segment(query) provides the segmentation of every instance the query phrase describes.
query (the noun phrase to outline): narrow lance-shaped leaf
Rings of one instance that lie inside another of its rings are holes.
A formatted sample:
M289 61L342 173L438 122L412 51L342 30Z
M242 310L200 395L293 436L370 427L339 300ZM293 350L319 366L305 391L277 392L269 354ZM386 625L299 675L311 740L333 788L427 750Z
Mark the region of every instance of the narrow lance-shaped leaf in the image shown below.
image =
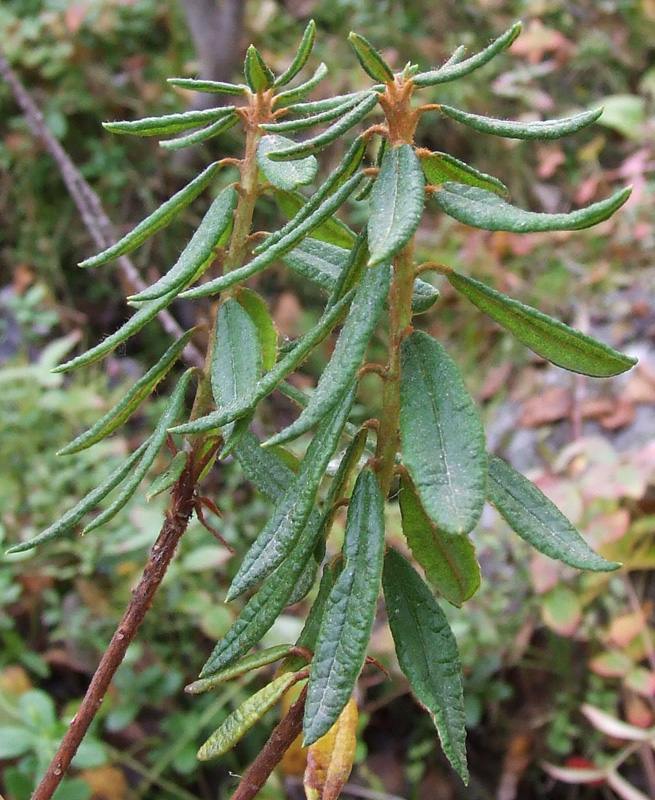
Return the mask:
M342 220L334 215L325 219L315 228L311 231L308 237L350 249L357 236ZM293 219L303 211L303 219L309 215L304 215L304 207L313 200L315 195L308 201L304 195L297 191L292 192L274 189L273 194L276 204L289 221L283 228L269 235L262 246L262 252L267 249L269 237L274 237L277 242L281 237L277 235L284 229L290 229L294 228ZM254 253L259 252L259 248L255 248Z
M458 48L448 61L441 68L424 73L417 74L413 79L414 84L421 87L440 84L466 76L484 65L512 44L521 32L521 23L517 22L507 31L495 40L486 48L468 59L461 61L464 51L463 47Z
M198 144L217 136L233 127L239 120L238 114L233 113L200 130L193 133L172 139L163 141L159 143L162 148L170 151L174 151Z
M287 601L287 605L291 606L299 602L305 598L315 583L319 565L314 555L307 563Z
M371 93L334 124L318 135L293 146L276 152L270 156L272 160L283 161L291 160L316 153L341 136L353 127L371 112L378 102L378 97L377 93Z
M352 695L356 681L363 666L372 628L379 591L384 547L384 503L375 474L366 468L358 477L349 506L343 550L344 566L331 591L318 637L310 671L303 729L305 746L311 745L328 732L337 720Z
M254 484L257 489L274 502L278 502L295 478L294 473L273 451L261 449L261 443L255 434L249 431L240 438L234 449L234 454L239 461L247 478Z
M440 111L447 116L480 132L510 138L529 140L554 140L575 133L590 125L598 119L602 113L602 108L580 113L571 117L554 120L523 122L496 119L469 113L446 105L440 105Z
M296 438L319 423L338 401L345 388L350 386L362 364L365 352L373 332L380 318L390 287L390 271L383 265L367 269L357 289L348 316L337 341L331 358L321 377L308 405L294 423L270 439L267 444L271 446Z
M161 448L164 444L168 435L168 430L177 418L183 406L187 388L193 374L193 370L187 370L180 379L151 437L140 461L129 478L123 485L116 499L83 530L85 534L99 527L112 518L123 508L138 488Z
M274 82L274 75L255 46L251 44L248 48L244 64L244 75L248 86L254 92L262 92L270 88Z
M237 298L238 302L248 313L257 331L261 347L263 369L267 371L273 368L277 360L278 348L278 333L268 310L268 306L263 298L254 291L247 289L242 289Z
M410 473L424 509L436 525L448 534L469 533L479 520L486 495L486 479L487 463L484 434L479 417L457 367L439 342L423 332L416 331L403 341L401 360L401 419L402 459Z
M353 95L346 100L339 104L312 115L293 119L288 119L278 122L262 124L262 129L271 133L297 132L329 122L341 116L356 105L362 97L358 95ZM291 141L290 144L296 144Z
M446 183L441 190L433 195L444 212L460 222L489 231L506 231L520 233L583 229L599 223L609 218L626 202L631 192L631 186L621 190L610 197L584 208L568 213L550 214L526 211L513 206L491 192L472 186L466 186L454 183Z
M360 64L364 70L370 77L379 82L385 84L393 82L394 76L392 70L377 50L373 47L369 41L362 36L352 31L348 37L351 45Z
M410 481L402 479L399 500L402 518L402 527L413 556L424 571L428 582L452 604L459 607L475 593L479 587L481 578L474 547L467 536L445 534L431 521L423 509Z
M355 397L356 386L348 388L342 395L341 401L333 416L322 424L311 442L296 478L276 507L271 517L246 554L227 594L227 601L234 599L274 570L287 556L308 522L319 486L331 457L337 445Z
M465 45L459 45L443 65L440 69L456 64L462 61L465 55L466 55L467 49Z
M418 227L424 207L425 193L425 179L418 159L411 145L404 144L399 147L391 147L385 152L379 172L371 194L371 205L368 226L368 237L370 253L370 266L392 259L409 241Z
M152 482L146 494L146 499L148 502L155 497L173 486L181 476L187 464L188 454L184 451L179 451L174 455L166 469L156 478Z
M244 96L248 94L249 90L247 86L243 84L234 84L217 81L199 79L179 78L169 78L168 81L171 85L203 93L219 93L238 96Z
M57 455L68 455L89 447L108 436L127 420L164 377L180 356L194 331L190 330L183 335L178 341L171 345L158 362L140 378L118 403L89 429L59 451Z
M258 255L250 262L244 266L205 284L182 293L181 297L195 297L212 295L246 279L260 272L271 263L292 248L322 222L333 214L356 188L363 178L363 174L357 174L348 180L335 194L331 196L308 218L276 243Z
M210 677L198 680L184 687L187 694L201 694L229 680L268 665L288 656L292 646L284 644L271 647L255 653L240 660L233 666L216 673Z
M427 155L421 155L421 164L428 183L434 185L439 185L449 182L465 184L487 190L504 197L508 194L508 189L501 181L490 175L481 172L448 154L439 152L433 152Z
M304 67L310 55L314 45L316 28L314 20L310 20L305 30L297 52L292 62L286 70L275 80L273 85L276 87L287 85Z
M368 176L360 191L355 198L356 201L361 201L369 197L376 180L374 176ZM382 137L376 154L375 165L377 168L381 167L384 156L390 146L389 141L386 137Z
M453 271L447 271L446 276L455 289L465 296L481 310L513 334L522 343L549 361L568 370L594 377L609 377L624 372L636 363L636 359L626 356L585 334L529 306L512 299L476 280Z
M315 71L311 78L298 86L276 95L274 99L275 107L278 108L294 103L304 97L311 91L327 76L328 72L327 66L322 62Z
M238 200L237 190L231 184L215 198L189 242L172 268L152 285L129 298L130 302L140 303L156 299L170 292L178 290L192 279L203 265L213 260L215 248L220 245L233 220L233 216Z
M292 673L285 673L247 699L240 707L230 714L218 730L214 732L198 751L197 758L201 761L206 761L229 752L234 746L262 716L276 704L282 696L297 680L296 676Z
M248 413L265 397L304 360L314 347L323 340L338 323L352 299L353 294L349 293L340 301L327 310L315 326L297 342L293 349L277 362L275 366L263 376L251 394L229 408L222 409L174 428L175 433L201 433L221 427Z
M267 180L273 185L284 190L293 190L299 185L305 185L311 183L314 179L318 165L315 157L311 156L288 163L282 164L273 161L268 157L269 153L286 148L290 145L294 144L292 140L280 135L267 135L260 139L257 152L257 162Z
M98 254L82 261L79 266L84 268L98 266L130 252L138 247L151 236L171 222L177 214L189 205L210 183L220 168L220 163L213 163L185 187L174 195L140 223L124 237L115 244Z
M390 548L384 559L383 586L389 622L400 667L407 677L415 695L431 714L439 735L444 752L464 782L468 782L468 774L465 743L466 737L462 672L456 642L445 616L428 588L404 557L397 551Z
M56 522L40 534L29 541L14 546L7 551L8 554L23 552L45 543L56 539L69 532L80 520L100 502L130 474L143 455L150 442L149 438L108 477L106 481L94 489Z
M132 121L118 121L101 123L105 129L113 133L146 136L175 134L211 123L230 115L235 110L235 106L225 106L221 107L203 110L197 110L155 117L150 117Z
M351 697L341 714L328 733L310 747L307 754L307 764L303 781L307 800L337 800L351 772L357 747L358 713L356 700Z
M530 481L501 459L490 454L488 494L489 499L514 531L540 552L575 568L596 571L609 571L619 568L620 564L608 561L595 553L557 507Z
M337 95L319 100L292 104L285 107L288 112L304 115L310 114L311 115L332 109L339 106L348 101L352 101L361 100L367 92L361 91L359 92L354 92L342 95Z

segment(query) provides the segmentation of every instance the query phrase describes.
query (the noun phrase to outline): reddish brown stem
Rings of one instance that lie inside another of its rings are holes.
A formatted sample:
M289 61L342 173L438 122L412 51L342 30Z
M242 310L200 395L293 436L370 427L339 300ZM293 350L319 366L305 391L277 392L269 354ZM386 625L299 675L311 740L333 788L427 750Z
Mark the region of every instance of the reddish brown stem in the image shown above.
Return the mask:
M297 701L290 708L287 714L276 727L266 744L250 767L243 776L239 785L231 800L253 800L264 785L276 766L280 763L286 751L302 731L302 722L307 691L306 686Z
M185 531L194 508L194 496L195 484L191 470L188 464L174 487L172 505L150 554L149 560L116 631L98 666L84 698L41 782L32 796L32 800L50 800L57 789L102 703L108 688L125 655L129 644L133 641L159 587L173 557L180 538Z

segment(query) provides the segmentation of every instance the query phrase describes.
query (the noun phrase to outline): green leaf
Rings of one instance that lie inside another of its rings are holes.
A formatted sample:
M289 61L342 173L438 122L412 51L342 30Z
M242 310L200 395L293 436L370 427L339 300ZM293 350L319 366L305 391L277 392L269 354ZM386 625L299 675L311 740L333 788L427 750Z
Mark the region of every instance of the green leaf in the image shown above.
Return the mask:
M255 46L251 44L248 48L244 64L244 73L247 84L252 91L257 93L265 91L273 86L275 78L272 72Z
M448 61L440 68L429 72L417 74L413 79L414 84L419 87L437 85L463 77L483 66L513 43L521 31L521 23L517 22L508 30L490 44L486 49L463 61L460 61L465 51L462 47L458 48Z
M351 101L361 100L367 92L362 91L358 92L354 92L342 95L336 95L320 100L298 103L286 106L286 109L290 112L298 114L312 114L319 113L333 109L340 106L345 103Z
M270 394L307 356L312 349L323 340L338 323L352 299L352 294L348 293L341 301L327 310L314 327L304 336L295 345L271 370L264 375L250 394L231 406L179 426L173 430L177 433L201 433L221 427L235 420L253 410L259 401Z
M316 28L314 20L310 20L306 27L297 52L290 66L275 80L273 86L278 87L283 86L291 82L296 75L303 69L310 55L314 45Z
M291 606L299 602L305 598L315 583L319 565L314 557L309 559L294 588L290 596L287 601L287 605Z
M379 97L377 93L373 92L368 94L353 108L338 121L321 133L314 137L285 149L277 151L270 156L272 160L281 161L288 161L316 153L340 137L367 116L377 104Z
M295 143L291 140L281 135L269 135L261 137L257 152L257 162L267 180L275 187L285 190L294 190L296 186L310 184L314 179L318 165L315 157L311 156L288 163L280 164L267 157L269 153L284 149Z
M149 503L151 499L165 491L175 484L181 475L187 463L187 453L184 451L179 451L174 455L165 471L160 474L151 484L146 495L146 499Z
M355 32L351 32L348 38L358 60L364 70L370 77L379 82L384 84L393 82L394 76L392 70L376 49L372 46L368 40Z
M487 463L484 434L476 409L457 368L440 343L423 332L416 331L403 341L401 357L401 419L402 459L410 473L424 509L435 524L446 533L459 534L471 532L479 520L485 499Z
M403 531L415 559L423 569L429 582L449 602L458 607L475 594L480 585L480 570L475 555L475 548L465 535L452 536L439 530L429 518L423 509L412 485L408 480L402 479L399 497Z
M404 144L399 147L391 147L385 152L380 169L371 193L371 204L368 231L369 248L371 254L369 265L374 265L391 259L407 244L417 229L423 212L425 196L425 181L422 169L411 145Z
M335 346L331 359L322 374L308 405L293 423L268 441L268 446L282 443L298 437L318 424L331 410L354 380L362 363L367 346L381 316L390 286L390 271L383 266L366 270L356 292L348 315Z
M239 120L239 116L233 113L198 131L176 138L160 142L159 146L166 150L175 151L201 143L217 136L233 127Z
M321 63L316 70L310 79L294 88L277 94L274 100L276 109L294 103L304 97L320 83L328 75L328 70L325 63Z
M602 108L584 112L564 119L527 122L500 120L469 113L444 105L440 105L440 112L480 132L510 138L529 140L554 140L575 133L590 125L598 119L602 113Z
M130 474L143 455L149 444L149 438L122 464L108 477L106 481L92 491L67 512L56 522L40 534L28 541L14 546L7 551L8 554L23 552L29 550L46 542L57 539L68 532L90 511Z
M184 404L185 396L190 380L193 374L193 370L187 370L180 379L172 394L164 412L148 442L147 446L140 461L128 479L124 484L116 499L100 514L84 528L83 534L86 534L102 525L117 514L127 503L136 491L166 440L168 434L168 430L177 418Z
M620 563L610 562L595 553L561 512L534 484L501 459L490 454L488 493L489 499L514 531L540 552L575 568L594 571L610 571L620 567Z
M276 704L282 696L297 680L294 673L285 673L277 678L250 697L236 710L230 714L218 730L214 732L198 751L197 757L199 761L207 761L229 752L234 746L262 716Z
M231 228L238 199L238 194L234 186L230 185L218 194L173 267L151 286L128 298L131 302L140 303L156 299L180 289L194 278L201 268L210 266L215 256L215 248L223 244Z
M250 655L240 660L233 666L218 672L206 678L195 681L185 687L185 692L189 694L201 694L227 681L272 663L288 656L291 646L285 644L268 648Z
M468 774L465 744L466 737L462 672L456 642L443 612L433 597L431 592L408 562L395 550L389 547L384 562L383 587L388 617L400 667L408 678L414 694L430 713L438 732L444 752L464 782L468 782Z
M244 96L248 94L249 90L247 86L243 84L234 84L216 81L199 79L179 78L169 78L168 82L173 85L182 88L192 90L203 93L219 93L238 96Z
M248 313L257 330L262 352L262 368L267 371L273 368L277 359L278 345L278 334L273 321L269 313L267 304L261 296L249 289L242 289L237 298L238 302Z
M361 190L355 198L356 201L361 201L369 197L375 184L375 177L368 176ZM389 141L386 137L382 137L376 155L375 166L380 168L385 154L390 146Z
M247 478L254 484L256 488L272 501L277 503L282 497L295 477L294 472L272 451L262 449L260 441L255 434L249 431L242 436L234 448L234 454L239 461Z
M261 246L262 252L281 238L278 234L282 231L292 230L296 224L296 216L300 223L310 215L306 213L306 206L313 201L317 193L308 201L305 196L298 192L290 192L279 190L273 191L275 201L279 208L289 221L283 228L269 235ZM335 216L326 218L321 224L311 231L308 237L349 249L352 245L356 237L353 231L341 220ZM269 239L275 240L269 244ZM259 246L254 252L259 252Z
M194 328L186 333L166 351L160 360L147 372L142 376L119 402L89 429L59 451L57 455L68 455L89 447L107 437L128 419L165 376L180 356L194 331Z
M442 69L445 67L460 63L463 59L466 54L467 49L465 45L459 45L443 65L440 69Z
M643 135L642 128L646 120L646 114L647 102L645 97L632 94L615 94L603 98L603 113L599 121L600 125L619 132L621 135L638 142Z
M533 308L508 297L476 280L449 270L446 275L454 288L465 296L481 310L513 334L522 343L549 361L565 369L594 377L609 377L624 372L636 363L636 359L626 356L585 334L564 324Z
M262 271L271 263L293 248L300 241L334 213L356 188L363 178L361 173L352 177L334 194L326 199L315 211L300 224L273 245L258 255L247 264L216 279L193 289L184 292L179 296L186 297L195 297L212 295L246 279Z
M358 477L349 506L343 550L344 566L331 591L317 640L310 671L304 721L304 747L314 743L331 728L352 695L356 681L363 666L373 624L379 591L384 549L384 503L375 474L366 468Z
M290 119L272 123L262 124L262 129L271 133L296 132L305 130L331 121L340 117L356 105L362 97L356 94L339 104L312 115L294 119ZM295 144L293 141L287 140L287 146Z
M501 196L505 196L509 193L507 187L500 181L492 176L477 170L465 163L445 153L433 152L427 155L421 155L421 164L428 183L435 186L450 182L470 185L493 192Z
M607 219L626 202L631 192L631 186L623 189L606 199L579 210L568 213L550 214L526 211L513 206L494 194L483 189L447 182L434 196L443 211L460 222L489 231L499 230L520 233L566 230L580 230L597 224Z
M277 567L289 554L308 522L315 500L319 485L338 442L354 400L357 387L351 386L343 393L341 402L335 413L320 426L308 449L298 474L259 535L246 554L227 594L226 601L234 599L257 583Z
M98 266L130 252L138 247L152 235L170 223L175 216L192 202L210 183L220 169L220 164L216 162L208 167L188 185L174 195L140 223L122 239L102 252L81 262L79 266L84 268Z
M0 760L8 760L16 758L39 747L40 743L36 733L32 732L21 726L0 725Z
M104 128L110 132L120 134L130 134L142 136L167 135L178 133L214 122L230 115L234 112L236 106L224 106L203 110L196 110L155 117L149 117L131 121L102 122Z

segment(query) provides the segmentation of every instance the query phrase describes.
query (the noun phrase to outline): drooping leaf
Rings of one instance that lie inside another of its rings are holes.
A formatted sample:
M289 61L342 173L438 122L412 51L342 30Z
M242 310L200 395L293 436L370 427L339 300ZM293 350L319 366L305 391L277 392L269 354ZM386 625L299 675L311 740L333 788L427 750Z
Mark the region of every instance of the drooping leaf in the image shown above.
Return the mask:
M296 87L280 93L274 98L275 108L280 108L292 104L306 96L312 90L327 76L328 72L327 66L322 62L315 71L311 78Z
M218 672L208 677L193 682L185 687L185 692L189 694L198 694L203 693L227 681L287 657L292 646L283 644L271 647L247 656L239 661L233 666Z
M339 336L329 363L323 372L308 405L292 424L269 440L268 445L278 444L296 438L312 428L325 417L339 400L346 388L351 385L362 363L367 346L381 315L390 288L390 271L382 265L367 270L357 288L348 316Z
M277 161L285 161L292 160L316 153L340 137L367 116L378 103L378 93L370 93L339 120L318 135L283 150L277 151L269 157Z
M282 696L297 680L296 676L292 673L286 673L280 676L251 696L237 709L228 716L218 730L214 732L198 751L197 757L199 761L207 761L229 752L234 746L262 716L276 704Z
M152 482L146 495L146 499L149 503L151 499L165 491L175 484L181 475L187 463L187 453L184 451L179 451L173 457L167 468Z
M518 340L549 361L565 369L594 377L608 377L624 372L636 363L636 359L626 356L585 334L529 306L512 299L476 280L453 271L448 271L446 275L454 288L465 296L481 310L513 334Z
M321 342L339 322L352 299L354 293L349 293L336 304L327 310L314 327L298 341L292 349L268 372L260 379L251 393L233 405L174 428L175 433L201 433L221 427L252 411L259 401L270 394L307 356L315 346Z
M452 183L446 183L434 196L443 211L460 222L489 231L500 230L521 233L566 230L580 230L597 224L607 219L626 202L631 192L631 186L621 190L605 200L593 204L585 208L568 213L550 214L526 211L511 205L493 193L476 187Z
M193 371L188 369L179 380L161 417L151 437L140 461L128 479L124 482L118 495L114 501L90 523L83 529L83 535L99 527L112 518L124 507L138 488L161 448L164 444L168 435L168 430L176 420L184 404L185 396Z
M273 86L275 78L272 72L255 46L251 44L248 48L244 64L244 74L247 84L252 91L257 93L265 91Z
M233 216L238 200L238 194L234 186L228 186L215 198L189 242L174 265L154 284L128 298L131 302L140 303L156 299L171 292L179 290L196 276L203 265L209 266L213 260L215 248L221 245L233 222Z
M502 182L490 175L481 172L448 154L436 151L420 157L423 170L428 183L436 186L449 182L465 184L487 190L504 197L508 194L508 189Z
M457 368L440 343L423 332L415 331L403 341L401 363L401 419L402 459L411 474L423 507L436 525L446 533L459 534L470 532L479 520L486 495L486 480L487 462L484 434L476 409Z
M366 73L375 80L384 84L393 82L394 76L392 70L377 50L373 47L369 41L362 36L352 31L348 37L351 45L360 64Z
M350 501L343 548L344 566L331 591L319 633L311 666L303 729L305 746L311 745L328 732L335 723L352 695L356 681L363 666L374 619L380 584L384 546L384 502L374 473L365 468L359 475Z
M262 364L264 371L272 369L277 359L278 345L278 334L273 321L269 313L267 304L261 296L249 289L242 289L237 298L238 302L247 311L257 330L262 352Z
M298 50L292 62L286 70L275 80L273 85L277 88L288 84L304 67L310 55L314 45L316 28L314 20L310 20L304 31Z
M456 642L444 614L428 588L411 566L398 551L389 548L384 559L383 588L389 622L400 667L407 677L415 695L431 714L439 735L444 752L464 782L468 782L468 774L465 741L466 737L462 673Z
M452 604L459 607L475 593L479 587L481 578L474 547L467 536L446 534L439 530L424 511L411 483L407 479L402 479L399 500L402 517L402 527L413 556L424 571L428 582Z
M535 485L500 458L489 455L489 471L488 494L490 500L513 530L536 549L546 555L576 568L594 571L607 571L617 569L621 564L608 561L595 553L561 512Z
M68 455L89 447L107 437L128 419L165 376L180 356L194 331L190 329L178 341L171 345L158 362L140 378L119 402L89 429L59 451L57 455Z
M417 229L423 212L425 196L425 179L420 164L411 145L404 144L399 147L391 147L385 152L379 172L371 194L371 205L368 226L368 236L370 255L369 266L391 260L409 241Z
M577 132L588 126L598 119L602 113L602 108L580 113L571 117L554 120L523 122L496 119L469 113L444 105L440 105L440 112L480 132L510 138L529 140L551 140L560 138Z
M84 268L98 266L130 252L138 247L152 235L167 225L175 216L192 202L211 182L220 168L220 164L215 162L208 167L190 183L174 195L140 223L122 239L102 252L81 262L79 266Z
M354 400L356 386L351 386L343 393L334 414L321 425L308 449L298 474L259 535L246 554L227 594L227 601L232 600L250 588L275 569L290 552L308 522L319 486L331 457L336 447Z
M203 93L220 93L229 95L242 96L247 95L249 90L247 86L243 84L234 84L217 81L199 79L179 78L169 78L168 81L171 85Z
M458 48L448 61L440 68L424 73L417 74L413 79L415 86L430 86L440 84L466 76L487 63L493 58L511 45L521 32L521 23L517 22L508 30L490 44L486 49L463 61L461 59L465 51L462 47Z
M361 99L359 95L355 94L337 105L334 105L329 108L312 115L291 119L287 119L280 122L268 123L262 124L262 129L271 133L277 133L296 132L306 130L312 127L330 122L338 118L355 106ZM287 140L287 145L296 143L290 140Z
M40 534L28 541L11 547L7 552L9 554L23 552L31 549L44 543L58 538L70 531L86 514L94 508L115 488L130 474L143 455L150 442L149 438L123 462L107 479L104 483L94 489L67 512L56 522Z
M351 772L355 757L357 743L358 713L356 701L351 697L341 714L328 733L311 746L307 754L307 765L304 776L303 783L307 800L337 800Z
M197 110L155 117L149 117L132 121L118 121L102 123L104 128L110 132L121 134L130 134L142 136L167 135L178 133L214 122L230 115L235 110L235 106L224 106L203 110Z
M246 279L260 272L271 263L293 248L300 241L334 213L357 187L363 178L363 174L357 174L351 178L336 192L322 203L317 210L275 244L259 254L247 264L216 279L193 289L184 292L179 296L186 297L195 297L212 295Z
M201 129L190 134L188 134L172 139L159 142L161 148L171 151L175 151L204 142L219 135L233 127L241 119L235 112Z
M285 190L293 190L299 185L305 185L311 183L315 177L318 165L315 157L311 156L287 163L281 164L270 159L267 154L289 147L295 143L291 140L281 135L267 135L260 139L257 152L257 162L267 180L275 187Z

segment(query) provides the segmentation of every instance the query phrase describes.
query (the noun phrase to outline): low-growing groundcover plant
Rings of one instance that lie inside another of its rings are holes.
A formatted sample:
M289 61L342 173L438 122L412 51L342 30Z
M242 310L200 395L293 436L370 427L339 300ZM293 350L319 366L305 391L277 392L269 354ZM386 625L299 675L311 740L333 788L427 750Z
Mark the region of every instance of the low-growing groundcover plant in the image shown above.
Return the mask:
M232 96L234 103L207 110L105 124L112 133L174 136L161 143L169 151L200 143L239 124L243 132L243 158L216 161L114 246L82 263L85 268L101 265L139 246L216 181L225 183L173 267L150 287L128 299L137 312L113 335L55 370L63 373L96 362L137 332L177 298L213 297L211 335L204 369L190 368L178 379L155 430L113 474L42 534L11 549L18 553L77 530L81 520L115 490L112 500L82 531L98 528L129 502L165 443L175 454L148 493L171 491L171 505L140 582L66 737L33 798L51 798L139 625L193 512L204 522L203 507L219 511L198 487L215 460L234 455L253 484L275 504L272 514L240 564L226 599L250 598L187 692L198 693L262 666L281 662L274 678L233 713L198 751L200 760L223 755L296 683L303 689L240 784L234 798L253 798L299 733L309 750L305 786L308 798L337 798L354 759L357 712L352 692L364 664L381 588L399 663L417 698L432 716L445 753L463 781L468 780L461 670L455 640L434 593L458 607L475 592L481 578L469 534L478 523L485 501L491 501L514 530L538 550L576 568L601 571L619 567L595 553L539 489L486 449L483 427L455 363L438 341L416 327L414 317L434 305L440 293L420 276L430 271L444 276L455 289L539 355L567 370L603 378L628 370L635 361L576 330L445 265L415 259L415 235L428 201L459 222L490 231L532 232L581 229L606 220L628 199L629 188L571 214L541 214L511 206L503 183L449 155L415 146L415 131L425 115L441 114L486 135L533 140L555 139L581 130L599 118L600 109L561 119L524 123L490 118L416 98L420 91L467 76L507 48L521 32L519 23L472 57L459 47L442 67L422 73L413 63L396 73L360 34L349 36L356 56L375 84L370 89L314 101L304 99L328 72L321 63L310 78L289 88L310 57L316 29L310 22L290 67L276 78L253 45L246 51L244 84L172 78L174 86ZM280 262L327 293L324 312L313 328L297 340L281 344L264 299L245 283ZM61 451L64 456L95 444L119 428L179 360L193 330L174 343L111 411ZM304 598L318 582L318 592L297 642L251 652L286 607ZM301 409L291 424L262 444L250 427L259 403L278 388ZM336 338L331 358L312 393L304 393L286 381L314 349L331 334ZM382 397L380 416L356 427L349 419L362 375L377 374ZM384 502L398 492L404 535L423 576L398 549L385 544ZM350 137L341 162L312 194L302 192L318 175L316 154L345 135ZM271 196L289 221L275 232L253 231L254 212L262 195ZM326 544L337 509L348 506L342 553L326 561ZM367 208L367 225L355 233L335 215L348 199ZM385 364L366 361L368 344L379 329L388 348ZM301 463L282 446L314 430ZM340 458L321 504L316 498L336 453ZM366 161L377 142L375 162Z

